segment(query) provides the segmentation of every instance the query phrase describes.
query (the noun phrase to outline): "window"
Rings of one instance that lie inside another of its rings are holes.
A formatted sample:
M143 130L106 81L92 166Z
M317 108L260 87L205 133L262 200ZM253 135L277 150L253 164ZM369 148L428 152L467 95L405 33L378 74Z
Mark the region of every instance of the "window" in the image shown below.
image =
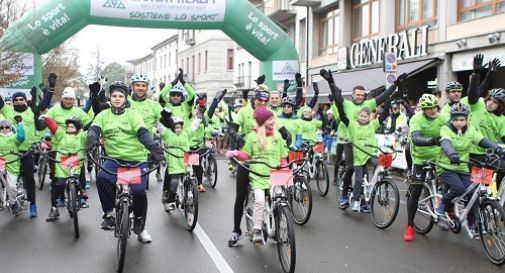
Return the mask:
M181 59L181 68L184 68L184 59Z
M496 14L505 12L505 0L458 0L458 15L459 21L465 21L475 19L482 17Z
M246 77L247 81L246 89L247 88L251 88L252 84L251 79L252 81L251 77L252 71L252 63L250 60L248 63L248 72Z
M167 66L167 56L165 53L164 58L164 68L168 67Z
M299 51L300 58L302 62L305 61L306 57L306 43L307 39L306 34L306 27L307 27L306 23L306 19L301 19L303 20L300 20L299 41L299 48L298 53Z
M436 24L437 14L436 12L437 0L396 0L396 12L397 16L396 20L397 30L406 29L413 27L419 27L427 24L434 25Z
M194 84L195 80L195 55L192 55L192 62L191 67L192 65L191 70L192 68L191 73L192 81Z
M198 53L198 73L202 72L201 71L201 53Z
M168 65L171 65L171 52L169 52L168 57Z
M208 52L206 49L205 53L204 64L204 71L206 74L207 70L208 56Z
M227 70L233 70L234 62L234 49L228 49L227 52Z
M379 33L380 20L379 16L380 12L380 0L352 0L352 40L355 41L360 40L366 38L371 38Z
M338 8L325 13L320 14L319 27L319 55L324 56L329 54L336 53L338 49L340 30L340 20ZM305 28L303 31L305 37ZM305 19L303 23L305 26Z

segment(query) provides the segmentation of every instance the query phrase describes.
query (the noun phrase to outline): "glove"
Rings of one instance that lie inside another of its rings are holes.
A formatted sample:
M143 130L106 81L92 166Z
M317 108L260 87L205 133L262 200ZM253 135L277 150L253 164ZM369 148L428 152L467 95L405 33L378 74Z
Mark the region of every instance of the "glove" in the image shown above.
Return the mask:
M165 108L160 112L162 118L164 119L168 119L172 116L172 112L169 110L171 109Z
M228 159L234 158L237 157L239 152L237 151L239 150L229 150L231 151L227 151L225 154L225 158Z
M186 82L184 81L183 76L183 69L181 68L179 68L179 74L177 78L178 78L179 82L183 85L185 85Z
M290 146L292 142L292 138L291 135L285 127L286 126L282 126L282 127L278 129L282 137L285 141L288 147Z
M107 80L103 75L100 75L98 79L98 81L101 86L105 86L107 83L108 78Z
M15 116L14 117L15 122L16 120L16 124L23 122L22 121L22 116L21 115L17 115Z
M431 145L440 145L440 137L432 137L431 140Z
M44 122L47 116L46 114L43 114L39 116L38 119L40 121Z
M263 84L265 81L265 75L262 75L258 77L255 81L257 84L258 85Z
M319 91L317 82L313 82L312 85L313 83L314 95L317 96L319 95Z
M57 76L55 73L50 73L48 77L48 81L50 89L50 90L54 90L55 84L56 84Z
M499 155L501 158L505 158L505 149L501 147L497 147L495 150L495 153Z
M334 80L331 73L331 70L327 70L323 69L320 70L320 75L330 84L334 84Z
M174 80L174 81L171 82L172 87L177 85L177 84L179 80L179 79L177 76Z
M241 91L243 92L242 93L243 99L247 100L248 96L248 94L250 90L246 89Z
M328 94L328 98L330 102L333 102L334 100L333 96L330 94Z
M219 98L219 102L220 101L223 99L227 92L227 89L223 89L221 93L218 98Z
M499 59L495 58L493 60L489 62L489 68L491 72L495 72L500 67L501 63Z
M400 86L405 81L408 76L406 73L404 73L399 76L398 77L395 81L394 84L396 86Z
M165 156L163 151L159 145L158 144L154 144L150 146L149 145L148 149L151 153L150 155L153 160L158 163L161 162L163 162L165 160Z
M159 83L159 89L161 90L165 87L165 83L164 82L160 82L162 83Z
M299 87L303 86L303 82L301 76L301 74L300 73L296 73L295 75L295 79L298 87Z
M93 137L89 137L88 135L86 146L86 150L89 151L93 150L98 144L98 139L97 139Z
M101 86L99 82L95 82L89 85L90 92L90 96L93 97L97 97L101 89Z
M290 85L290 81L286 79L284 80L283 91L286 92L287 92L288 88L289 90Z
M451 154L449 157L451 165L452 164L460 164L461 162L461 161L458 155L456 154Z
M478 54L474 56L473 61L473 73L479 74L484 68L483 63L484 55L480 54Z

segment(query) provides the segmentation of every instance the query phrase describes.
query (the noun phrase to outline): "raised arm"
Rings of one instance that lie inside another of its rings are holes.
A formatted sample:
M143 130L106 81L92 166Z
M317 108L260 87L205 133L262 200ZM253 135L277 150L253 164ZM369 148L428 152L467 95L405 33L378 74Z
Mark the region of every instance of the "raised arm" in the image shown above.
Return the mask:
M314 108L317 103L319 92L318 86L317 82L313 82L314 95L308 105L311 109L315 109Z

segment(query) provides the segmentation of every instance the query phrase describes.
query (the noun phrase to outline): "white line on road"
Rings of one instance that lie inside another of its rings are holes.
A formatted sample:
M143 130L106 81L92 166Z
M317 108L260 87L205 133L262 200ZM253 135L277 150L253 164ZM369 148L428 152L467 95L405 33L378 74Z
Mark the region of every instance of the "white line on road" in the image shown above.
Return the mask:
M195 226L194 232L209 255L218 269L221 273L234 273L234 272L226 261L211 240L205 232L197 222L196 228Z

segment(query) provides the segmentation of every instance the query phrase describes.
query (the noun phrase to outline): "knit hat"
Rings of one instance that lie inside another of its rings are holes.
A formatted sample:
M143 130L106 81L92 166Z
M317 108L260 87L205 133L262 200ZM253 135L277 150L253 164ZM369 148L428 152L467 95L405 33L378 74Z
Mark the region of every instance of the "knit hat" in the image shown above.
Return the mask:
M26 94L25 92L15 92L14 94L13 92L12 99L18 98L16 97L21 97L25 99L25 100L27 99Z
M259 106L258 108L257 106L254 112L254 117L258 125L258 126L262 126L269 118L273 117L273 113L270 110L263 106Z

